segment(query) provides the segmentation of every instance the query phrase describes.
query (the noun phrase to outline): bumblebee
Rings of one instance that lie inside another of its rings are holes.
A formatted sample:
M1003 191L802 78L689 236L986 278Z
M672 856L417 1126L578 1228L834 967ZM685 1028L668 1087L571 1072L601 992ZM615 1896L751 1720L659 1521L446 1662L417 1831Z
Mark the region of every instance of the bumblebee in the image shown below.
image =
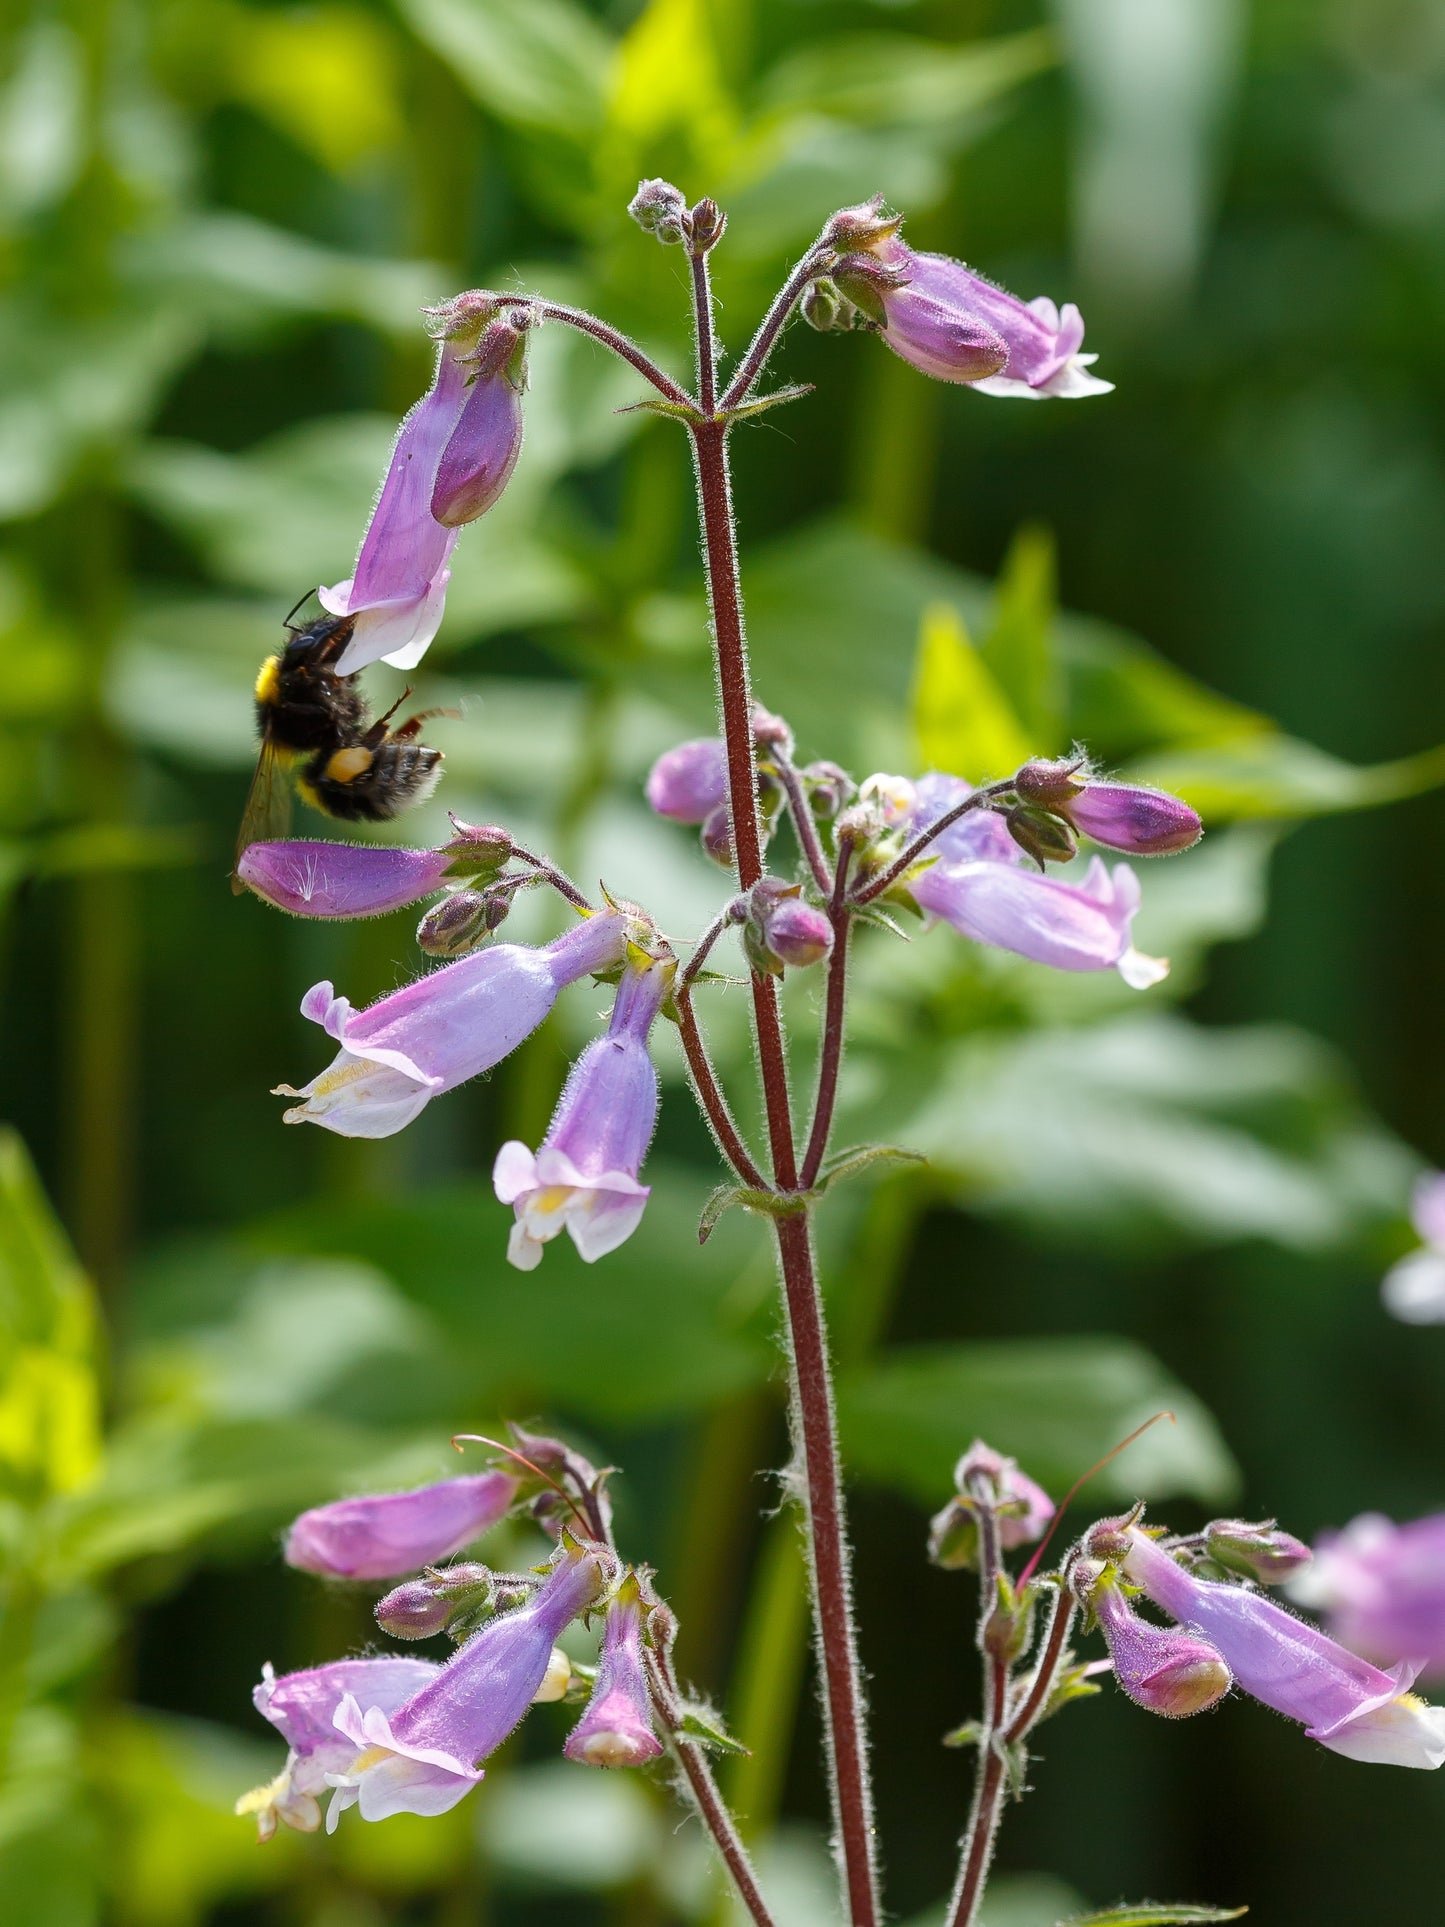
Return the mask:
M254 842L285 837L290 827L293 781L305 801L321 813L347 821L386 821L428 798L439 780L442 752L415 740L432 710L414 715L393 730L389 722L409 692L373 723L355 676L338 676L333 665L351 637L355 618L327 616L290 632L286 646L263 663L254 688L261 748L240 827L236 859ZM244 888L233 875L233 891Z

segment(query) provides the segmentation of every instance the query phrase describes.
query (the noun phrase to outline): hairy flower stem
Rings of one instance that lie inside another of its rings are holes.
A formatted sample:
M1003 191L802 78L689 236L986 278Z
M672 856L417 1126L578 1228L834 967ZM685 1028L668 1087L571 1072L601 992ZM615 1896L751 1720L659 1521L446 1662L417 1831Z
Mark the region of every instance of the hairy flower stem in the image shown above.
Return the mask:
M851 838L841 838L828 912L835 941L829 959L825 1007L813 1120L801 1173L802 1188L811 1189L818 1179L826 1152L836 1098L844 1041L848 948L852 917L847 902L847 883L853 848Z
M831 1375L807 1210L774 1218L789 1331L795 1416L799 1444L832 1795L851 1927L877 1927L878 1917L871 1796L850 1585ZM747 891L762 875L762 847L751 726L749 676L731 499L726 421L708 419L688 424L694 453L728 775L734 852L740 888ZM784 1040L774 978L752 974L755 1031L775 1184L783 1193L798 1189L798 1177ZM716 360L706 263L693 269L700 384Z

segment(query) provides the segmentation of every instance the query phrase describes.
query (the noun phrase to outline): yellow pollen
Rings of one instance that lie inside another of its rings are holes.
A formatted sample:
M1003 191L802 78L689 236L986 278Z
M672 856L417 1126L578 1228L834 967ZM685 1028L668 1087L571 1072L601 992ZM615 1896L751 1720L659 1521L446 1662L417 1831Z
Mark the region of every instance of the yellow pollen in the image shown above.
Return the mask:
M325 767L324 774L327 780L342 784L350 783L366 773L374 761L373 753L365 748L353 746L339 750L330 757Z
M350 1774L361 1773L392 1756L392 1750L382 1745L373 1745L358 1755L348 1770Z
M573 1196L573 1186L550 1186L539 1191L530 1203L531 1210L541 1215L548 1216L564 1209Z

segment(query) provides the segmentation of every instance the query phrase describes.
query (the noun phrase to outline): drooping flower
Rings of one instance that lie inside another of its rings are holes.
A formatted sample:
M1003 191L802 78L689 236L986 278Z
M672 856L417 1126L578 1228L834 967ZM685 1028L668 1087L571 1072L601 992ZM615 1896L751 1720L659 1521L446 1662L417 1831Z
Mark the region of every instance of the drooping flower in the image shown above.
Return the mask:
M643 1654L640 1592L635 1578L629 1574L608 1606L596 1680L585 1711L564 1744L565 1756L579 1763L599 1767L626 1767L643 1765L660 1756L664 1749L654 1730Z
M726 805L728 789L726 751L720 737L689 740L663 753L653 765L645 785L647 800L654 811L680 823L700 825L716 810Z
M1445 1709L1427 1704L1408 1690L1420 1669L1406 1660L1383 1672L1252 1588L1195 1577L1137 1526L1108 1522L1091 1533L1089 1549L1107 1553L1117 1540L1123 1539L1122 1572L1169 1615L1218 1649L1241 1688L1267 1706L1304 1725L1308 1736L1330 1749L1360 1761L1433 1769L1445 1762Z
M1038 804L1062 818L1079 833L1104 846L1127 854L1152 856L1178 853L1193 846L1203 833L1199 815L1179 797L1146 786L1100 781L1093 777L1079 757L1062 762L1032 761L1016 772L1015 789L1021 799Z
M1092 1608L1108 1647L1116 1681L1129 1698L1145 1710L1166 1718L1186 1718L1214 1706L1230 1689L1230 1668L1214 1645L1176 1627L1161 1627L1143 1619L1131 1606L1119 1584L1116 1570L1106 1563L1080 1559L1070 1570L1070 1583L1076 1595Z
M582 1258L590 1263L620 1246L636 1229L650 1192L638 1175L655 1127L659 1081L648 1051L648 1035L674 977L672 960L655 958L633 946L619 985L607 1033L588 1046L571 1071L543 1143L535 1155L519 1140L508 1141L498 1152L492 1176L499 1201L514 1206L515 1220L508 1246L509 1262L528 1271L540 1263L543 1246L565 1227Z
M262 1842L273 1837L278 1821L301 1832L315 1831L321 1821L318 1796L326 1791L328 1774L352 1762L357 1749L334 1728L334 1712L347 1695L364 1710L394 1711L441 1672L439 1665L418 1659L390 1656L342 1661L278 1677L268 1663L252 1697L257 1709L281 1734L289 1746L285 1765L274 1780L243 1795L235 1805L237 1815L255 1814Z
M473 290L434 311L439 323L439 347L433 385L403 421L351 578L317 591L322 605L331 615L356 617L354 631L335 668L346 676L381 658L402 669L418 664L441 623L457 529L497 500L520 450L521 329L531 317L527 309L498 311L495 297Z
M335 1728L353 1747L349 1764L326 1775L337 1792L327 1816L328 1831L334 1829L342 1811L356 1804L364 1821L375 1821L403 1811L428 1816L448 1811L484 1776L481 1764L518 1725L547 1679L557 1637L599 1595L607 1581L600 1554L565 1537L548 1578L531 1600L486 1622L437 1674L396 1708L365 1707L356 1695L343 1697L334 1714Z
M1445 1322L1445 1173L1431 1172L1418 1179L1413 1191L1411 1217L1423 1244L1392 1267L1382 1282L1381 1293L1386 1309L1402 1322L1425 1324Z
M934 1563L950 1569L974 1566L978 1555L977 1487L982 1480L985 1492L995 1505L999 1545L1005 1552L1039 1539L1053 1517L1054 1505L1048 1494L1011 1459L976 1439L954 1469L955 1498L934 1517L930 1524L929 1556Z
M347 919L379 916L441 890L450 859L446 851L423 851L385 845L363 845L307 840L252 843L237 860L236 877L263 900L294 915L324 919Z
M352 1580L377 1580L400 1577L450 1556L482 1535L505 1516L517 1494L517 1479L503 1471L492 1471L453 1478L408 1491L341 1500L306 1511L290 1526L284 1556L290 1566L320 1574Z
M621 960L629 921L621 913L595 914L541 949L502 944L470 953L425 975L358 1012L326 982L314 986L302 1001L302 1012L342 1046L333 1063L305 1087L279 1086L277 1092L305 1100L285 1113L286 1123L313 1122L344 1136L376 1138L392 1135L412 1121L432 1098L495 1066L544 1020L563 986L593 972L609 969Z
M1445 1513L1437 1513L1398 1526L1383 1515L1371 1513L1358 1516L1340 1532L1323 1535L1317 1543L1313 1566L1291 1583L1290 1595L1302 1604L1323 1611L1333 1633L1350 1646L1383 1663L1418 1661L1428 1676L1445 1677Z

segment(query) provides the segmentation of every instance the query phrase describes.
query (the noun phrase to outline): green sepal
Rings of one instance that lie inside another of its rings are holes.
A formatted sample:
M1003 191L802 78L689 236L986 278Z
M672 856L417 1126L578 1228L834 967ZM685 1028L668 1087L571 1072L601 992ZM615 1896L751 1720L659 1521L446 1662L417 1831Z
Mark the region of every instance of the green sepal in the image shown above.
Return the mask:
M736 1204L760 1215L776 1218L793 1216L805 1211L816 1196L817 1192L775 1193L742 1186L720 1185L711 1193L700 1216L698 1230L698 1244L705 1244L722 1215Z
M884 1145L867 1145L843 1152L828 1162L812 1195L820 1197L835 1181L850 1179L877 1163L891 1163L909 1165L923 1165L928 1161L922 1154L899 1147Z
M753 418L777 406L794 401L814 392L814 383L801 384L791 384L760 397L755 397L732 408L719 412L717 419L735 422Z
M1085 1664L1061 1669L1056 1678L1055 1683L1033 1724L1037 1725L1048 1719L1072 1702L1097 1695L1101 1690L1088 1675Z
M662 398L648 398L613 410L618 415L636 412L650 412L694 426L704 424L708 418L691 402L672 402Z
M947 1748L961 1749L978 1745L984 1737L984 1728L980 1722L971 1720L965 1722L943 1735L941 1743Z
M1026 1782L1029 1754L1026 1742L1019 1740L1012 1744L998 1743L997 1748L998 1756L1003 1763L1010 1795L1015 1800L1021 1799L1027 1789Z
M724 1753L751 1758L751 1750L730 1734L711 1711L694 1705L690 1705L684 1708L677 1731L683 1737Z
M1188 1904L1172 1905L1147 1901L1072 1917L1057 1927L1184 1927L1188 1923L1210 1923L1239 1919L1249 1910L1246 1906L1230 1910Z

